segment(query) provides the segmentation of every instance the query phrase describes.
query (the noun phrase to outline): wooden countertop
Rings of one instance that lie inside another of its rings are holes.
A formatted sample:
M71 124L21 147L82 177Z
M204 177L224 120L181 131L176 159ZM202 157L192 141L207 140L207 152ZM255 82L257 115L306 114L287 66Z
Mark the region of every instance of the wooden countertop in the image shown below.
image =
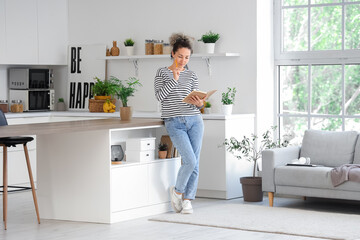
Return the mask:
M108 119L79 120L75 121L57 122L42 123L28 124L10 125L6 126L0 126L0 137L6 137L28 135L36 135L53 134L69 132L80 131L104 130L107 129L121 129L143 127L165 125L161 119L141 118L143 119L133 119L130 121L123 121L118 118L106 118Z

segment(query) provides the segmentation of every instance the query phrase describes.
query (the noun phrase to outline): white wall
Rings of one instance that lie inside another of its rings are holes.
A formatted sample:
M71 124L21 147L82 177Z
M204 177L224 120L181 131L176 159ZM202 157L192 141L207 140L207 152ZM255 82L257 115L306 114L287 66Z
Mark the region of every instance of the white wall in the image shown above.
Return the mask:
M274 86L274 63L273 20L273 1L265 0L257 0L257 60L257 65L256 108L256 130L258 134L261 134L274 125L274 109L275 105Z
M173 32L183 32L198 39L206 32L210 30L221 34L221 38L217 43L216 52L240 52L241 58L221 58L211 59L212 69L212 78L208 75L205 62L200 59L191 59L189 67L199 75L200 89L205 90L217 89L218 93L210 99L216 112L220 112L220 106L221 92L225 91L227 87L236 87L238 91L234 108L234 113L256 113L256 0L229 0L225 1L205 0L192 1L188 0L179 1L159 0L146 1L140 0L127 1L109 0L98 1L78 0L70 0L69 5L69 44L106 44L110 49L113 40L117 40L120 48L121 55L125 55L125 50L122 43L128 37L135 39L135 54L144 54L144 39L162 39L166 41ZM128 102L137 110L146 110L153 111L157 110L157 104L153 91L153 81L156 71L159 67L171 65L170 61L165 59L157 60L139 60L139 78L144 86ZM124 79L134 75L134 68L131 62L118 60L109 62L108 74ZM199 53L201 44L196 42L194 51Z

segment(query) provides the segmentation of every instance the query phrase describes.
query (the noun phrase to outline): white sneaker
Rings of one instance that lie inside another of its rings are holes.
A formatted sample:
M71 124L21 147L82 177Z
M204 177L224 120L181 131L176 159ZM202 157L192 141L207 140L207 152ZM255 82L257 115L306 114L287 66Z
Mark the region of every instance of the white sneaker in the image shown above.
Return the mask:
M175 212L177 213L181 212L182 208L182 197L181 193L180 195L175 192L175 187L173 186L171 187L170 188L170 193L171 205Z
M192 214L193 212L193 210L192 205L190 200L184 200L182 203L182 208L181 213L184 214Z

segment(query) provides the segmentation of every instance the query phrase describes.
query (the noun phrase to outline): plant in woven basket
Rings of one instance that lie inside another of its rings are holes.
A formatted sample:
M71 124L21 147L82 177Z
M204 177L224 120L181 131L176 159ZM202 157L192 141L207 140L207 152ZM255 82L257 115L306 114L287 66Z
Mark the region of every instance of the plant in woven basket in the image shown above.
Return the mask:
M253 177L255 177L256 169L258 160L261 158L263 150L268 149L284 147L288 147L289 141L285 139L282 142L280 139L274 142L271 132L276 131L277 126L272 126L271 129L262 134L261 138L254 134L249 137L245 136L240 140L235 139L237 138L232 137L229 139L225 139L223 145L225 145L227 151L231 152L236 158L240 159L244 158L250 162L254 162L253 169ZM256 143L256 142L257 140L260 140Z
M123 81L113 76L111 76L110 79L117 84L118 87L116 93L117 97L121 100L123 107L127 107L128 105L128 97L133 96L134 96L134 92L138 89L135 88L138 86L142 86L139 79L135 78L136 77L131 77L127 80L125 80Z
M106 79L102 81L102 80L97 77L95 77L95 83L92 89L92 95L95 96L112 96L116 95L120 88L120 87L117 83L117 82L112 79L106 80Z

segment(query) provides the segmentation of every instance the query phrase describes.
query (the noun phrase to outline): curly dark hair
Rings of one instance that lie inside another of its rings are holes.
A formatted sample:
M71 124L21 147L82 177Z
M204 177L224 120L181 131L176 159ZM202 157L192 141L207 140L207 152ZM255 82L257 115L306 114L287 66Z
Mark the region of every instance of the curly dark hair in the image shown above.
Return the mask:
M193 51L190 39L191 39L190 37L185 35L181 33L175 33L171 35L169 39L170 44L172 47L172 52L175 53L178 49L183 48L188 48L193 54Z

